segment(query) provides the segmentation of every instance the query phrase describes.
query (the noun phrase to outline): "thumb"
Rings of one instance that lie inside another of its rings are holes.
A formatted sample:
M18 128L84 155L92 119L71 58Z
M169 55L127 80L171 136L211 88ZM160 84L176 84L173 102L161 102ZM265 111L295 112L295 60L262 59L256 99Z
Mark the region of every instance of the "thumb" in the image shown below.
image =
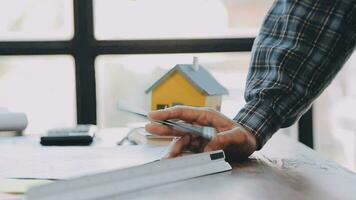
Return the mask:
M204 152L209 151L220 150L220 149L224 150L226 154L226 158L229 160L239 160L248 158L257 148L257 142L255 136L250 133L243 128L238 126L231 130L220 133L209 142L204 148Z
M229 145L233 144L235 139L234 140L234 135L232 134L232 130L228 130L230 131L221 132L215 137L205 146L204 151L205 152L209 151L213 151L222 149L226 149Z
M233 145L238 146L243 144L249 141L248 134L248 132L244 129L238 126L228 131L221 132L215 137L205 146L204 151L204 152L209 151L219 150L221 149L226 150L229 146Z

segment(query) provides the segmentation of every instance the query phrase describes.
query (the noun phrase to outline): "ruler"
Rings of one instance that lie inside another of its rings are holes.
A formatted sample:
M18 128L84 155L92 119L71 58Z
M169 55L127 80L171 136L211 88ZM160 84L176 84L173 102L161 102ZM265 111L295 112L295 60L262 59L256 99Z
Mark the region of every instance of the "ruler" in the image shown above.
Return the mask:
M26 200L66 200L70 199L83 200L105 199L111 197L119 196L126 193L142 189L178 181L211 174L231 170L231 166L225 160L225 156L222 150L191 155L170 159L157 161L142 165L123 169L117 170L61 181L31 188L26 194Z

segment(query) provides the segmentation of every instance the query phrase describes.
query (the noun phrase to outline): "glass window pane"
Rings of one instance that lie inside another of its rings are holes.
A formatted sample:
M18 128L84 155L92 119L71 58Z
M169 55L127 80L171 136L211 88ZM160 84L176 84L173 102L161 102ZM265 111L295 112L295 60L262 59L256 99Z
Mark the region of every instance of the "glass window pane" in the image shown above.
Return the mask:
M99 56L96 61L97 94L98 112L98 122L100 127L111 127L124 126L131 122L140 121L141 119L116 110L116 106L118 101L130 102L130 104L136 105L146 110L150 109L150 97L145 92L146 89L176 64L183 63L191 63L193 56L198 56L200 64L209 70L217 80L229 90L230 94L223 97L222 112L233 118L239 108L244 104L243 95L245 81L250 55L249 53L203 53L201 54L183 54L137 55L109 55Z
M170 1L164 0L152 0L148 1L144 0L119 0L94 0L95 30L95 34L98 39L153 39L176 38L203 38L255 36L267 11L274 0L175 0Z
M65 40L70 39L73 35L73 4L72 0L0 0L0 40L11 40L9 41L18 40Z
M29 121L28 127L25 131L26 134L34 134L43 133L46 129L61 126L67 126L74 125L76 121L75 87L74 66L74 61L72 56L0 56L0 107L5 107L15 111L24 112L27 114Z
M239 110L245 103L243 95L250 57L250 53L246 52L235 52L233 53L207 53L185 54L170 54L148 55L107 55L99 56L96 61L97 97L98 124L100 128L128 126L134 125L137 122L141 122L145 120L118 110L116 104L120 101L126 102L132 105L136 105L145 110L150 110L150 96L144 92L163 75L177 64L190 64L194 56L198 56L200 64L210 71L213 76L229 91L229 95L222 96L222 103L221 112L231 118L235 116ZM290 128L281 130L281 132L297 139L297 127L294 126Z
M335 160L347 168L356 172L356 108L355 110L356 102L356 83L355 79L356 75L356 51L344 66L336 78L317 100L314 106L314 127L315 131L314 135L315 141L315 148L329 157Z

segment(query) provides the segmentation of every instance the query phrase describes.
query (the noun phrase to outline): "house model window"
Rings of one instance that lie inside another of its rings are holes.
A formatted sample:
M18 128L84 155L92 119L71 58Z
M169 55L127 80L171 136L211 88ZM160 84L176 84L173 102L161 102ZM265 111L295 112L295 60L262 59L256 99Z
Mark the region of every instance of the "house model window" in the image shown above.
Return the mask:
M205 68L198 63L198 59L194 56L193 64L178 64L165 74L150 87L146 91L151 97L151 110L163 109L164 106L173 105L187 105L201 107L208 107L220 109L222 100L222 95L228 94L227 89L222 86Z
M164 109L169 107L169 105L167 104L157 104L156 110Z

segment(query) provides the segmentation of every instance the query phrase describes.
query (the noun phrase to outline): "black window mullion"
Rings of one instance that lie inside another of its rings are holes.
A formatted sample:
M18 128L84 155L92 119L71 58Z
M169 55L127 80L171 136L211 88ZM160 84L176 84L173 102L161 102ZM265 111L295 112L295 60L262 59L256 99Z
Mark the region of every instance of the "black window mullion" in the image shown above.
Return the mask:
M44 55L65 54L70 54L73 52L73 48L72 41L10 41L6 42L0 42L0 55Z
M147 54L170 53L191 53L214 52L234 52L251 51L254 40L254 38L220 38L218 39L188 39L166 40L124 40L120 41L114 40L96 41L95 49L98 54Z
M311 107L300 119L298 123L298 140L307 146L313 149L314 147L313 121L313 107Z
M93 0L74 0L74 27L75 32L73 40L74 44L74 54L76 66L76 82L77 116L77 124L96 124L97 120L96 115L96 95L95 72L95 68L94 64L95 60L95 54L93 49L95 49L94 43L95 43L94 37L93 18Z

